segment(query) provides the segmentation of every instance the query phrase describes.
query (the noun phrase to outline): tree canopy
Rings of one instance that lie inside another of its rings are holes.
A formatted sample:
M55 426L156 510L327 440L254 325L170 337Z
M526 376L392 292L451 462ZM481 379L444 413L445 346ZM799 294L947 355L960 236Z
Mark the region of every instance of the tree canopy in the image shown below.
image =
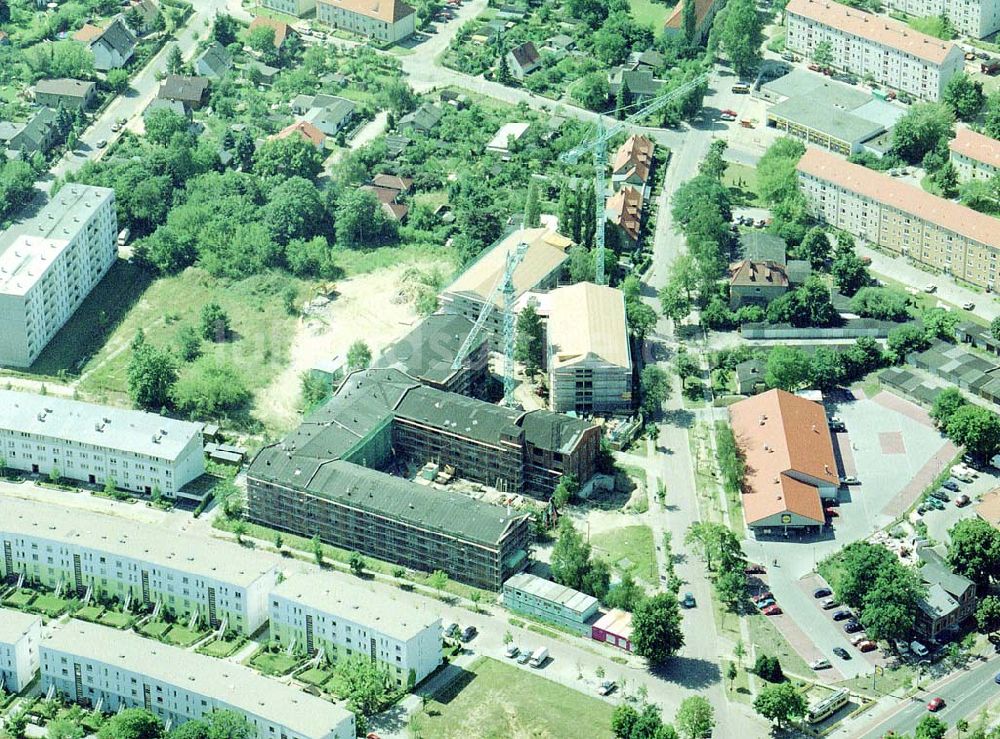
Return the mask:
M652 664L660 664L677 652L684 645L684 636L681 629L681 617L676 596L668 591L648 598L640 603L633 613L632 626L633 630L631 642L635 653L645 658Z

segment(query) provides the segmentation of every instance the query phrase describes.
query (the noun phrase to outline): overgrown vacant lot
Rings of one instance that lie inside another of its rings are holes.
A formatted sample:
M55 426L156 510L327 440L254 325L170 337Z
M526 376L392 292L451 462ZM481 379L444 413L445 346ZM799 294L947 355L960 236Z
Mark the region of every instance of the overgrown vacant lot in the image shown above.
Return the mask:
M412 718L411 735L423 739L456 739L470 737L485 739L505 739L509 737L545 739L577 735L595 739L611 738L610 723L613 709L610 704L489 658L483 658L473 664L467 673Z

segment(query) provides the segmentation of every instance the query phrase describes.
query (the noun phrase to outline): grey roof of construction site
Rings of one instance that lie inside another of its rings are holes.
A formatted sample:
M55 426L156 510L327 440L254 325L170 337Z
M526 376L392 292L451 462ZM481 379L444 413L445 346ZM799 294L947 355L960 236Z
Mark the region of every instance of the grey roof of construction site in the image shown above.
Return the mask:
M456 314L436 314L429 316L408 334L387 349L375 363L375 367L396 368L416 378L437 383L444 383L456 373L451 364L474 325L471 320ZM473 350L487 340L483 333Z
M396 413L397 418L409 420L490 444L497 444L504 434L519 438L522 430L518 428L518 420L522 413L480 400L419 385L408 391L397 406Z

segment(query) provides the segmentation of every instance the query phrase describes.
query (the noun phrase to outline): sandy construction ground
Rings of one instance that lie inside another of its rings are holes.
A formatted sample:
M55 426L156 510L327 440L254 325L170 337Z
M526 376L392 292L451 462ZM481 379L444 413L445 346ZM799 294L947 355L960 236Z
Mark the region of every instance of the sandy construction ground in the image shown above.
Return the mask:
M400 277L410 266L428 270L438 265L447 272L450 265L429 262L403 265L337 282L337 296L327 305L300 318L290 351L290 364L271 384L257 396L255 415L271 428L290 429L298 420L302 373L318 362L345 355L353 342L358 339L365 340L375 358L387 346L405 334L420 320L412 303L399 301Z

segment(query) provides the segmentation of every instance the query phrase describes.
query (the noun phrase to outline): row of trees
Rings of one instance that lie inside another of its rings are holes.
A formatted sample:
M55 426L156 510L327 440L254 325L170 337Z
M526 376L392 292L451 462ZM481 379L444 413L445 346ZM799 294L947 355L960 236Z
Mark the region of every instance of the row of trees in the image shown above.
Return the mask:
M188 721L167 732L161 719L145 709L128 708L106 719L96 712L86 713L77 707L59 711L58 715L46 725L46 739L81 739L90 732L84 726L84 718L88 725L100 724L96 734L98 739L255 739L258 735L256 727L241 714L227 710L219 710L209 713L205 718ZM6 734L16 738L26 736L27 714L21 710L7 717L5 729Z
M956 444L963 447L976 458L982 461L987 461L1000 452L1000 416L986 408L968 402L958 389L951 387L942 391L935 400L931 414L937 426Z
M664 722L659 708L649 703L644 704L640 710L626 703L620 704L613 713L611 728L616 739L699 739L710 736L715 725L714 710L709 702L701 696L692 696L683 700L678 708L673 724Z

